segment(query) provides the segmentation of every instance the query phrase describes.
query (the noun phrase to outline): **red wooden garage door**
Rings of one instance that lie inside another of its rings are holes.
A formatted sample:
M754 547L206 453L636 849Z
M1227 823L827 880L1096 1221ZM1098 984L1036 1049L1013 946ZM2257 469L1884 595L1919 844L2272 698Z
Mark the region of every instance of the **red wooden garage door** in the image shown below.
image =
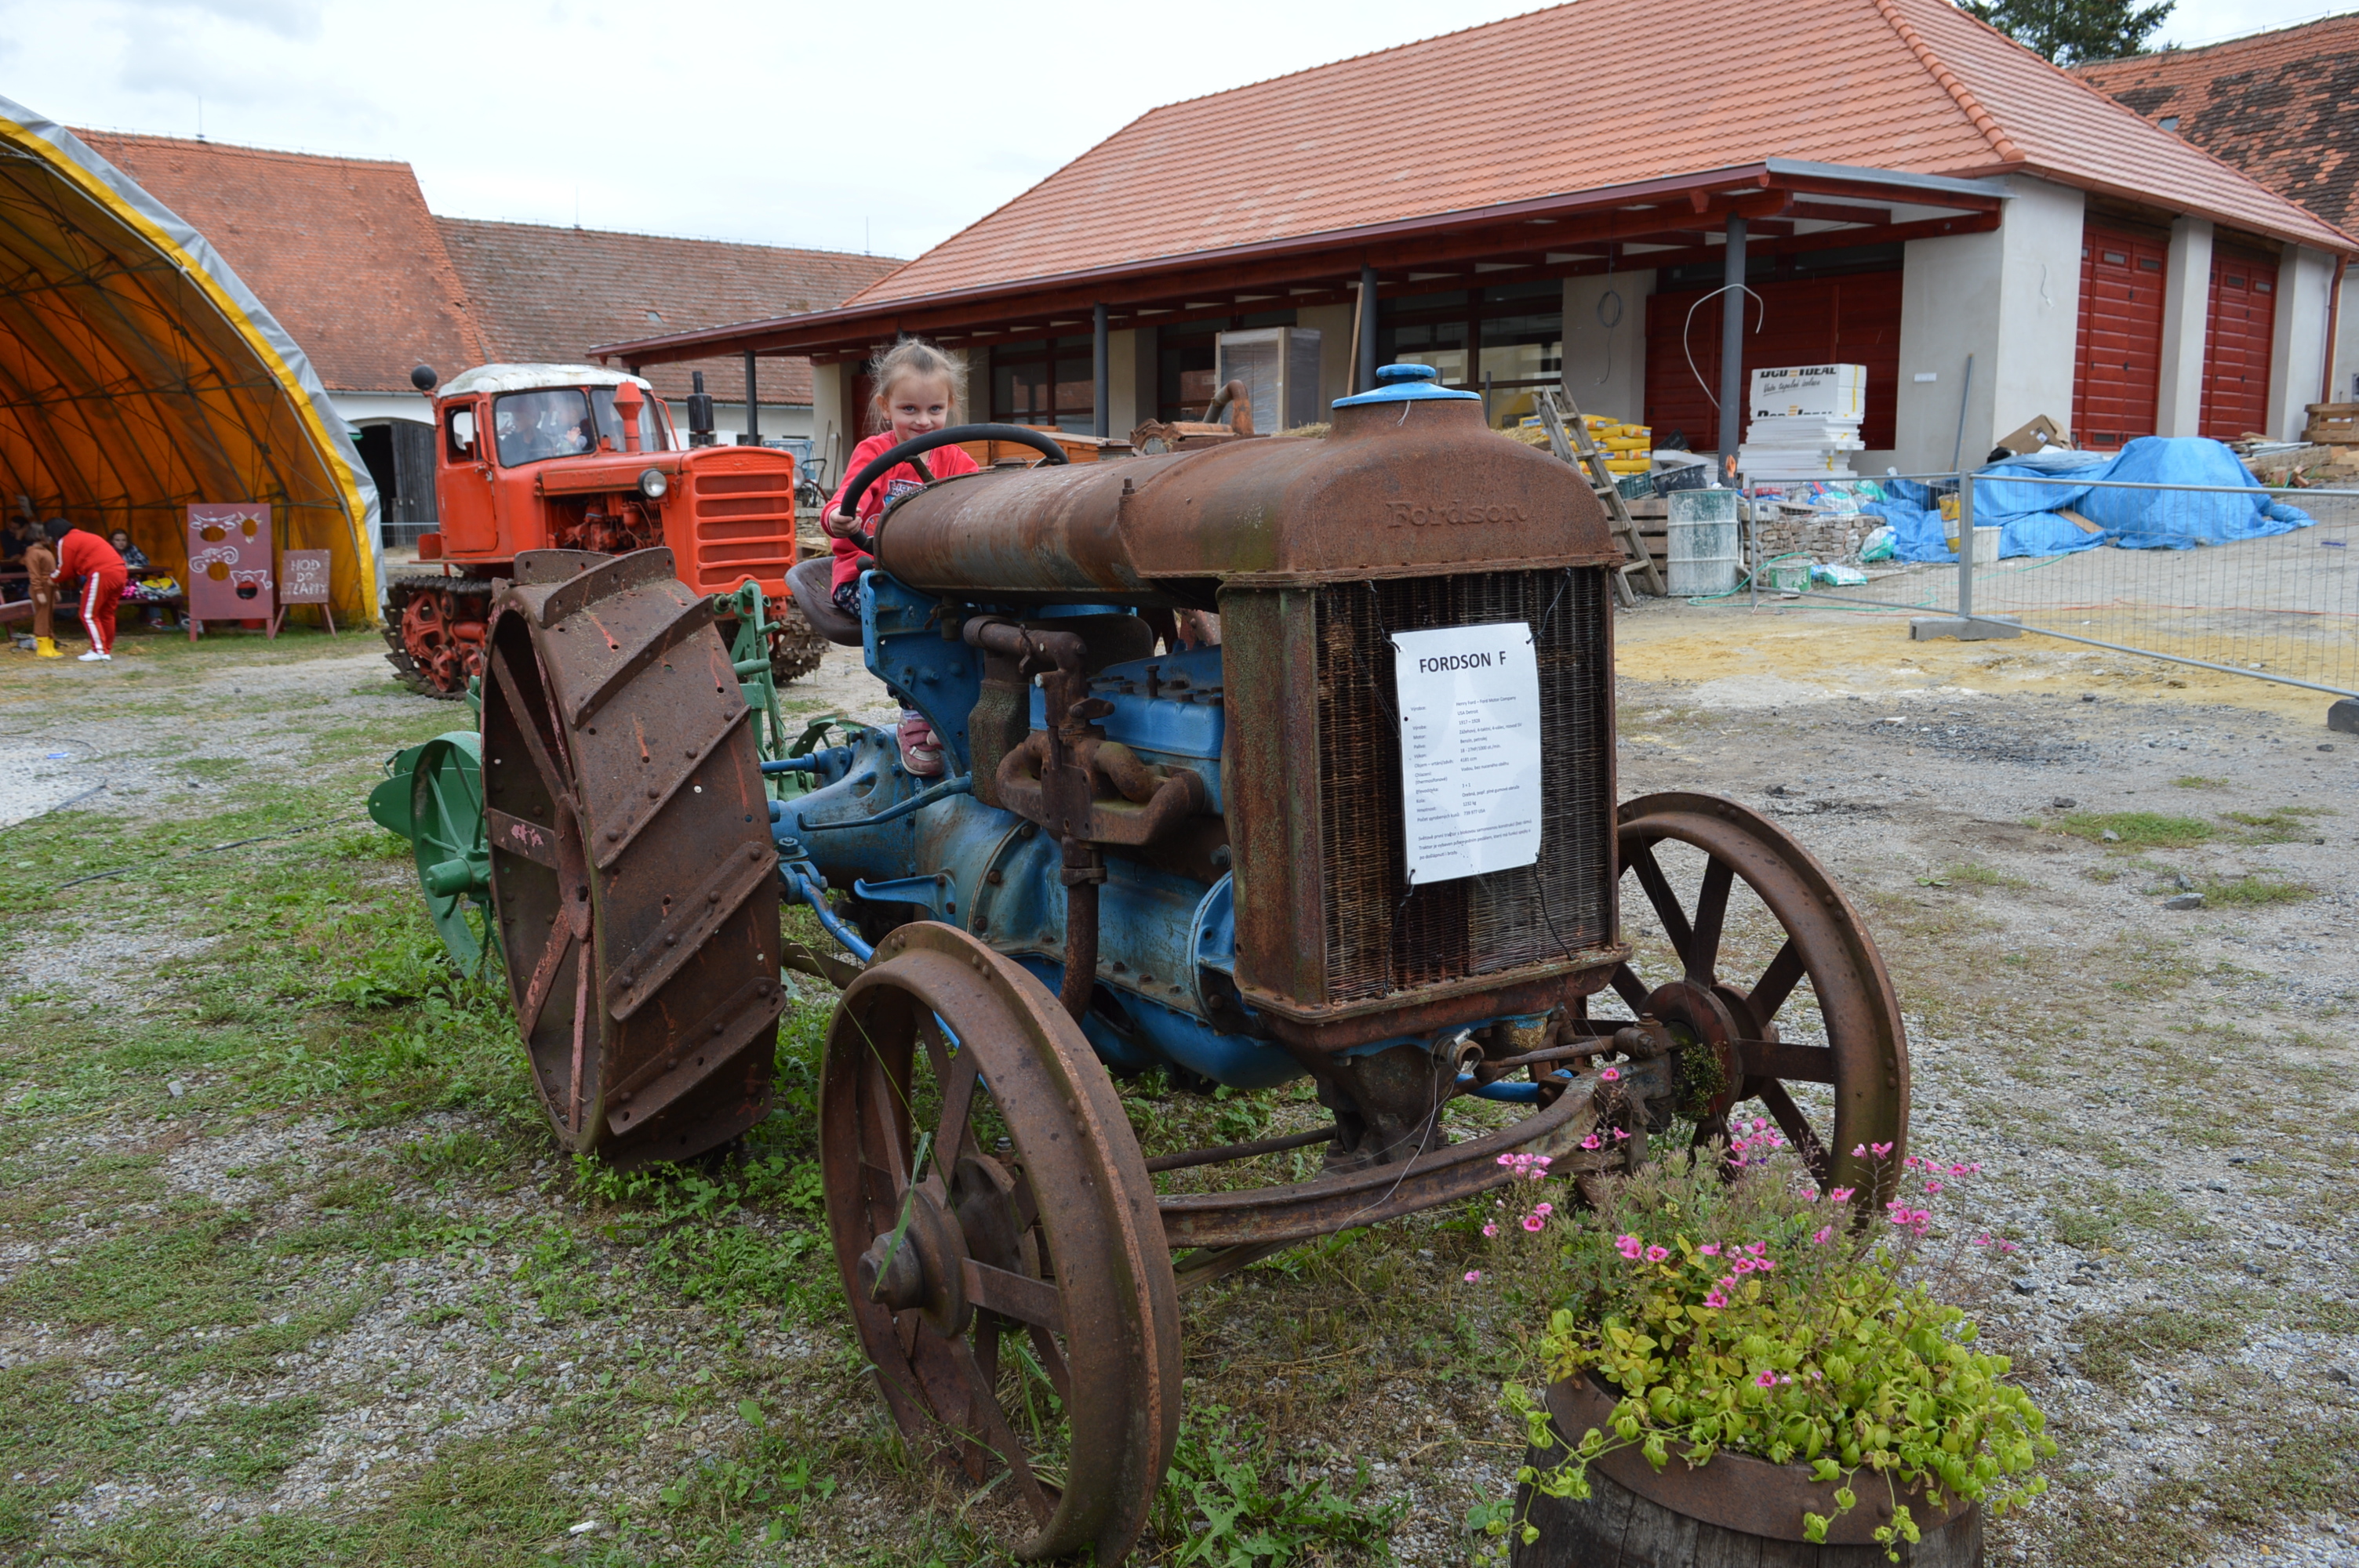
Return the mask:
M1743 347L1744 370L1832 363L1860 363L1867 368L1865 416L1862 438L1869 449L1889 449L1895 442L1902 273L1897 269L1815 277L1766 280L1752 286L1763 303L1745 302L1747 330ZM1693 451L1716 451L1720 440L1717 417L1697 372L1718 395L1722 298L1712 298L1688 320L1690 308L1710 290L1691 289L1655 294L1648 298L1645 418L1658 441L1682 431Z
M2091 222L2085 226L2071 434L2081 446L2095 449L2115 449L2131 439L2156 434L2168 241L2160 234Z
M2217 246L2212 255L2199 433L2224 442L2264 430L2267 418L2277 264L2274 255L2235 247Z

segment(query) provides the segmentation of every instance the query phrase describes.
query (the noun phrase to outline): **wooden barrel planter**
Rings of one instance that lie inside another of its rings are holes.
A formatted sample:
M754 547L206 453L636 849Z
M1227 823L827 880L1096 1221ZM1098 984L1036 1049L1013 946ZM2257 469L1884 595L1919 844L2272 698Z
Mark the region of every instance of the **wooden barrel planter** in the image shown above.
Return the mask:
M1804 1540L1803 1513L1835 1516L1834 1484L1813 1482L1808 1469L1722 1451L1701 1467L1691 1467L1675 1453L1658 1475L1635 1446L1614 1448L1588 1465L1592 1498L1582 1502L1519 1489L1516 1516L1538 1529L1538 1538L1526 1545L1513 1526L1512 1568L1888 1568L1888 1560L1872 1532L1890 1523L1893 1502L1866 1473L1854 1483L1858 1506L1833 1520L1822 1546ZM1918 1546L1897 1542L1901 1563L1916 1568L1981 1568L1984 1559L1981 1506L1951 1497L1942 1509L1929 1508L1920 1493L1901 1495L1922 1535ZM1569 1444L1593 1428L1608 1431L1616 1400L1584 1378L1550 1386L1546 1401L1559 1441ZM1565 1458L1567 1448L1549 1454L1530 1450L1525 1462L1542 1470Z

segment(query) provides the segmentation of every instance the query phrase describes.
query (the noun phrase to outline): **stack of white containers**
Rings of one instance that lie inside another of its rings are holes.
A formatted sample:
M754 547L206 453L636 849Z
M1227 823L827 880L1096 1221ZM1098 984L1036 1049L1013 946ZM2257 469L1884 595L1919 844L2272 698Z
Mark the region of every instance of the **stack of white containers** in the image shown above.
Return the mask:
M1750 376L1749 421L1739 454L1739 469L1750 480L1810 480L1854 478L1847 454L1865 449L1860 434L1864 414L1865 366L1851 364L1755 370Z

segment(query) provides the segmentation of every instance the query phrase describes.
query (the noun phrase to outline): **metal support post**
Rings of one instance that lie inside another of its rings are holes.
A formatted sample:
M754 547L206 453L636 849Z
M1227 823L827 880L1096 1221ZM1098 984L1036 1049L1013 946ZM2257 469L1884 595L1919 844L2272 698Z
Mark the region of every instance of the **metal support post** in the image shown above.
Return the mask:
M744 353L746 405L744 445L758 447L761 443L758 420L758 389L756 374L756 355L750 351Z
M1110 435L1111 395L1110 340L1107 307L1101 302L1093 307L1093 412L1092 435L1103 438Z
M1726 221L1719 401L1719 451L1723 478L1733 476L1742 437L1742 419L1745 403L1743 370L1743 330L1745 299L1747 224L1745 216L1732 211Z
M1961 620L1971 623L1973 613L1973 575L1974 550L1973 475L1961 472L1959 483L1959 567L1957 595L1957 613Z
M1358 344L1355 391L1364 392L1375 388L1377 362L1376 339L1377 328L1377 276L1374 266L1364 265L1360 273Z
M1910 622L1911 640L1923 641L1947 636L1964 641L1997 640L2021 637L2023 629L2010 617L1975 617L1973 613L1973 585L1974 542L1973 475L1969 472L1959 475L1959 562L1956 614L1950 616L1915 618Z

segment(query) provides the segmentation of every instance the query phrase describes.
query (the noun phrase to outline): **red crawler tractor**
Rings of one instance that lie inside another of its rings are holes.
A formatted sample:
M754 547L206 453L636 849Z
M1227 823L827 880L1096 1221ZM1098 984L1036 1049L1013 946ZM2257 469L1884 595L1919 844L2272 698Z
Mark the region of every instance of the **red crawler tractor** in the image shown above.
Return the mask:
M754 579L767 600L773 677L785 683L818 667L826 645L795 608L784 578L797 558L794 459L776 449L681 445L647 381L617 372L581 365L491 364L467 371L436 391L434 373L421 365L412 378L436 403L440 530L419 539L419 567L389 574L385 633L399 678L424 696L456 698L481 667L495 579L510 578L519 552L555 547L614 555L668 546L688 586L706 595L725 595Z

